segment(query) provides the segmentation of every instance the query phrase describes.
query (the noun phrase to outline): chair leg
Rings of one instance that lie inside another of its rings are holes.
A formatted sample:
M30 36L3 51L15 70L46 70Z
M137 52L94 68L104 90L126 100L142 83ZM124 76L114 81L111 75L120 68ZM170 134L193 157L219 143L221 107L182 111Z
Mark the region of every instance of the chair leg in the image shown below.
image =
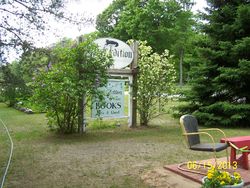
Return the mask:
M217 158L215 150L214 152L215 166L216 168L217 166ZM227 161L227 165L229 162L229 157L228 152L228 148L226 148L226 153Z
M214 149L214 155L215 163L215 167L217 167L217 162L216 151Z
M226 149L226 154L227 160L227 164L229 164L229 157L228 152L229 154L228 149L227 147Z

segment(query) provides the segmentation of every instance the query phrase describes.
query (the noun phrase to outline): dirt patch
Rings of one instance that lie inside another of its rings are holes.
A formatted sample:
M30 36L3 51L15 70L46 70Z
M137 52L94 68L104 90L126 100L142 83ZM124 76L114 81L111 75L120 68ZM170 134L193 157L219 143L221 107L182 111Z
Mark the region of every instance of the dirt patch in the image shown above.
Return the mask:
M99 187L141 187L149 187L182 188L184 183L186 188L198 188L200 185L164 169L163 166L162 161L156 160L160 157L165 154L166 148L175 148L175 145L164 143L154 143L136 142L132 139L127 140L123 140L93 143L83 144L85 143L71 144L66 144L62 145L55 151L48 152L48 150L40 157L37 168L43 170L33 174L33 179L36 179L36 184L32 183L34 187L43 187L44 182L46 186L50 182L51 187ZM162 166L161 168L154 168L158 166Z
M182 187L189 188L200 188L201 186L200 184L188 179L187 179L172 172L163 168L164 167L160 167L153 170L149 171L142 176L142 179L144 182L152 187L161 188L184 188Z
M180 181L187 182L184 178L179 176L166 174L166 170L160 168L155 170L156 167L162 167L168 164L170 159L175 164L175 160L179 160L178 154L182 148L170 143L155 139L144 140L146 139L130 138L132 139L125 139L109 140L94 142L70 142L63 140L51 140L29 143L28 148L26 143L19 146L19 150L15 154L20 157L14 161L12 175L7 187L18 188L48 188L46 187L55 188L61 187L80 188L129 188L169 187L174 188L182 187ZM189 182L190 188L196 188L193 183ZM186 154L181 157L185 158Z
M163 148L167 146L165 143L152 144L148 143L136 143L132 140L128 140L124 141L85 144L74 144L60 146L56 152L44 153L39 160L39 165L38 169L43 169L43 171L39 173L34 173L39 176L33 178L45 182L50 182L54 184L52 187L68 186L99 187L114 187L129 184L133 184L128 187L143 187L140 177L145 171L155 165L159 166L159 162L157 161L152 162L152 153L158 153L159 147ZM50 176L46 175L50 174Z

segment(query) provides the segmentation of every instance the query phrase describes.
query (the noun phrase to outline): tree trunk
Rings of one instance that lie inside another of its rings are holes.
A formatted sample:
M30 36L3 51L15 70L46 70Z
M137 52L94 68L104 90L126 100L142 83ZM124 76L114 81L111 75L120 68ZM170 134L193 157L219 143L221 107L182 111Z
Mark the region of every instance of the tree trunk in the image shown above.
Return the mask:
M146 113L142 112L141 114L140 112L140 126L148 126L148 118L146 117L148 117Z
M81 97L78 102L78 133L83 133L83 119L84 121L83 117L84 119L83 115L84 111L83 102L83 98Z
M179 85L182 86L183 86L183 62L184 54L184 50L182 47L180 50L180 54L179 69L179 75L180 73L179 78Z

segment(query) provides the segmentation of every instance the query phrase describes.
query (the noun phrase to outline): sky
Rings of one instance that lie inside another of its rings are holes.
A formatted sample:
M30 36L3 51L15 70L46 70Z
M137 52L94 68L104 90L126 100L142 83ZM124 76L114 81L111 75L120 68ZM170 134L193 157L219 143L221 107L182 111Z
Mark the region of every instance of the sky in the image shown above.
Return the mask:
M37 47L44 47L50 44L60 41L63 37L75 39L78 36L95 31L95 26L94 24L90 25L86 25L85 27L80 29L76 26L72 26L71 24L57 24L53 23L51 23L51 27L54 27L57 31L57 36L56 36L51 32L47 33L45 37L47 39L40 41L37 45ZM69 12L80 13L84 12L86 16L91 16L95 17L108 7L112 2L112 0L69 0L68 3L67 9ZM204 0L194 0L196 4L193 8L193 11L201 10L201 12L206 5L206 1Z
M50 24L51 31L45 31L45 32L44 36L37 36L34 45L37 47L48 47L66 37L67 38L75 39L79 36L85 34L95 31L95 25L93 24L85 25L85 27L80 28L69 23L66 24L58 23L51 19ZM84 13L87 17L91 17L96 18L96 16L106 9L112 2L114 0L68 0L68 3L66 7L66 12L72 13L76 14L76 13L80 14ZM194 0L195 4L192 10L195 12L199 10L202 11L205 6L206 8L206 0ZM11 62L19 57L13 49L8 56L8 60Z

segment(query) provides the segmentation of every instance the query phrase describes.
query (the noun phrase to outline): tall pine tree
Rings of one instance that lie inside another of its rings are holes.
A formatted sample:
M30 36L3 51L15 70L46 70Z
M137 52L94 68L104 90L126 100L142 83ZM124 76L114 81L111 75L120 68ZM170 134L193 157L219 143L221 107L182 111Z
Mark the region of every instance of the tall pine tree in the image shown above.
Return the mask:
M189 103L187 107L182 109L182 113L184 112L193 113L200 121L202 123L209 126L213 125L214 126L222 125L227 126L250 126L250 40L250 5L249 0L233 0L229 1L225 0L208 0L209 9L207 7L207 12L204 16L208 22L204 27L204 31L206 35L204 40L200 44L200 64L193 69L193 76L191 91L187 96Z

